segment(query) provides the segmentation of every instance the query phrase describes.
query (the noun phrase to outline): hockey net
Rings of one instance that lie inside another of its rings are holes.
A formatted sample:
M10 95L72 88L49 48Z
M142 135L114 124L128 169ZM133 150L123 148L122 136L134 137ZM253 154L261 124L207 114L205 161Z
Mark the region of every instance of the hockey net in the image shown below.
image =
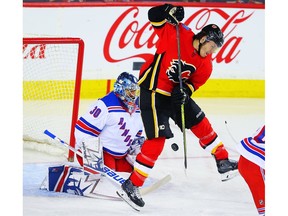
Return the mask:
M64 140L66 140L73 147L75 146L74 127L78 117L81 84L82 70L84 51L84 42L79 38L23 38L23 142L33 142L38 144L59 145L55 141L46 136L43 132L47 129L52 131ZM74 152L66 150L68 153L68 161L74 161Z

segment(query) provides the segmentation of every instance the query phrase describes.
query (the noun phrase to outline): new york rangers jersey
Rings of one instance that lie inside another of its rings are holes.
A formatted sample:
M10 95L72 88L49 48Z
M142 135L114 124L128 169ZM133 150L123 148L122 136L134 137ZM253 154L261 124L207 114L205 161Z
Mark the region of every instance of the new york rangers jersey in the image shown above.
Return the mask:
M238 142L237 148L238 152L244 157L250 161L258 165L262 168L265 169L265 125L258 129L254 135L255 136L244 138L239 144Z
M93 137L99 137L103 146L103 150L114 156L119 157L126 155L129 148L134 139L138 137L142 136L143 129L143 125L142 121L139 107L136 105L134 112L129 113L127 109L123 103L120 98L117 97L113 91L108 94L102 98L96 101L89 107L88 111L84 115L79 118L76 124L75 134L76 142L77 147L80 148L80 143L86 139Z

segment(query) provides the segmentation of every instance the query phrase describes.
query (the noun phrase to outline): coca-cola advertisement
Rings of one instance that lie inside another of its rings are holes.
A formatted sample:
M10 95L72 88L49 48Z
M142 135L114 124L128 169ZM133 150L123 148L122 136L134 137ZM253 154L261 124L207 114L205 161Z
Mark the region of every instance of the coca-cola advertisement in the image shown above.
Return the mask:
M108 7L108 5L84 7L24 7L23 12L23 37L80 37L85 43L85 49L82 79L112 79L116 78L120 71L130 71L137 74L143 62L156 51L155 46L158 39L151 26L148 20L147 14L150 6L141 6L133 5ZM264 8L234 7L206 7L203 5L196 7L187 5L185 8L185 16L182 22L190 28L197 34L206 24L215 23L220 27L224 34L225 41L223 46L213 55L214 69L211 78L238 79L264 79L264 56L265 52L264 41L265 40L264 33Z

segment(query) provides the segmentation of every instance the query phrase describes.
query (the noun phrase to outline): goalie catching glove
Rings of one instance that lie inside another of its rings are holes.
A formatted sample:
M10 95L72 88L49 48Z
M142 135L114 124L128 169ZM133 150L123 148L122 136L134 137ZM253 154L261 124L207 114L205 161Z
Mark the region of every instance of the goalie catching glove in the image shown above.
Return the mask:
M139 153L142 146L145 140L145 139L142 135L141 137L135 138L132 143L128 151L128 154L133 155L137 155Z
M183 6L174 6L170 4L165 4L166 8L165 9L165 17L167 21L174 25L176 25L181 21L183 20L184 16L184 10Z
M135 138L132 143L129 149L128 148L128 153L126 157L126 159L129 163L130 164L133 166L136 159L137 154L141 151L141 148L145 140L145 139L142 135L141 137Z

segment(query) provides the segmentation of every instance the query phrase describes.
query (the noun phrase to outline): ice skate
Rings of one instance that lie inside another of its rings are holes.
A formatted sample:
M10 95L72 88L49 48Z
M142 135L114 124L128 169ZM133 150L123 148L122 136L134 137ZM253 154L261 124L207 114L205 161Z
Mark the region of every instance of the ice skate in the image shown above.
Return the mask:
M120 195L126 202L128 201L124 198L128 196L128 197L130 200L131 201L138 206L142 207L146 204L145 203L142 198L140 194L139 188L138 187L133 185L130 179L128 179L122 184L121 188L122 190L118 192L119 197Z
M234 160L228 159L223 159L221 160L216 160L217 167L218 171L221 175L221 180L224 181L231 180L229 179L233 178L239 174L238 171L238 162Z

